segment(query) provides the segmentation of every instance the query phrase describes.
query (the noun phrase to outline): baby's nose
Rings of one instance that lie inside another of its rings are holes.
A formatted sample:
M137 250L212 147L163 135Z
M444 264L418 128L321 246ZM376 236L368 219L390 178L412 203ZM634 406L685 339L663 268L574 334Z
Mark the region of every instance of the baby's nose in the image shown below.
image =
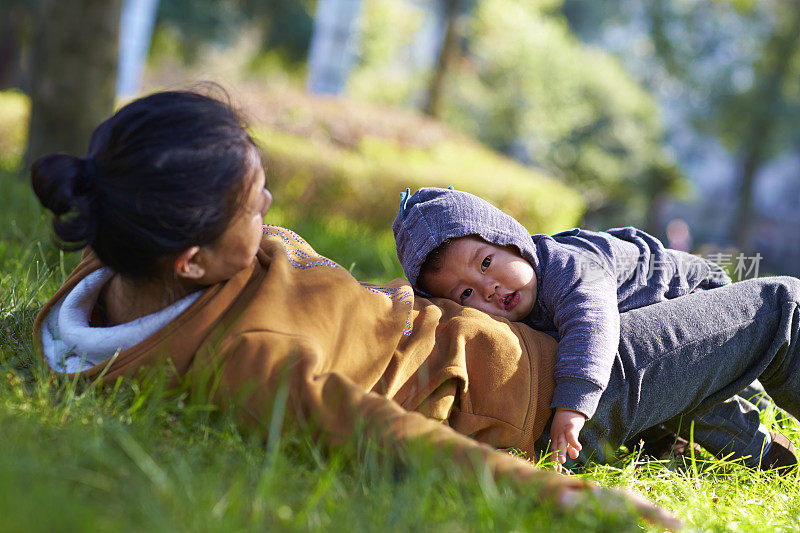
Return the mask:
M483 284L483 292L485 300L490 301L493 299L497 291L497 285L494 281L486 279Z

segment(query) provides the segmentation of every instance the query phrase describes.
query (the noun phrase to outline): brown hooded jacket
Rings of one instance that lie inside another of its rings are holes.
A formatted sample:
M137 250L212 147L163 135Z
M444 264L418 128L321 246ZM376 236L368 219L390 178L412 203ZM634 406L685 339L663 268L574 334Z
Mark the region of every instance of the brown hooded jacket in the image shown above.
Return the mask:
M351 436L357 425L390 446L401 446L410 439L423 438L451 450L455 458L465 464L481 459L493 472L520 478L541 478L545 485L572 486L583 484L534 469L528 463L456 434L445 426L494 447L514 447L533 453L533 445L549 416L553 385L552 368L557 345L551 338L524 325L501 320L446 300L417 298L406 280L396 280L384 286L361 284L337 264L317 254L303 239L289 230L267 225L256 262L226 282L209 287L189 308L155 334L119 354L113 360L82 372L87 378L114 381L120 376L134 377L168 358L177 373L176 380L214 384L213 397L223 407L234 405L246 424L265 433L278 391L285 391L289 418L311 422L334 443ZM90 251L56 294L42 309L34 325L35 342L40 352L42 319L81 279L102 265Z

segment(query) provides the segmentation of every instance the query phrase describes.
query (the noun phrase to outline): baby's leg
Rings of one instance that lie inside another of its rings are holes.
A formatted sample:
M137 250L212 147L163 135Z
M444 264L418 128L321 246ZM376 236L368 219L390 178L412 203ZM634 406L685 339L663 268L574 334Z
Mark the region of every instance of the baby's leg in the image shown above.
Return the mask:
M604 393L597 411L582 432L582 440L601 461L621 443L645 429L684 413L701 412L737 393L759 377L777 404L796 416L800 411L800 317L797 303L800 298L800 280L793 278L761 278L693 294L621 314L621 340L608 388Z
M771 407L776 409L775 415L776 421L788 417L785 412L777 408L757 379L736 396L703 412L693 414L695 440L709 451L717 455L729 455L733 458L745 458L745 463L753 465L764 464L758 462L758 451L764 447L764 442L769 433L766 427L760 423L759 413ZM686 426L686 416L682 426ZM687 426L682 429L687 432Z
M756 380L737 395L746 400L755 406L761 411L765 411L770 406L775 406L771 398L764 389L760 381Z
M714 455L743 460L745 464L755 467L762 463L762 456L769 446L771 441L769 430L760 422L759 411L757 407L740 396L735 396L704 410L695 412L666 421L664 425L685 439L692 440Z
M737 395L700 413L695 413L690 417L686 415L664 425L688 441L693 437L694 441L713 454L719 456L727 456L733 459L743 459L745 463L754 466L762 465L761 456L763 452L770 444L771 437L766 427L760 423L759 411L765 411L772 403L760 382L756 380ZM720 268L712 263L712 277L697 287L695 292L713 289L723 285L731 285L726 276L722 276Z
M678 450L686 450L690 441L695 442L713 454L738 459L743 458L746 463L755 466L760 464L761 453L770 442L770 435L766 427L760 423L759 410L764 410L771 403L761 384L756 380L737 395L701 413L694 413L692 417L683 416L668 424L662 424L644 431L626 443L629 448L640 445L645 453L657 458L665 458ZM706 261L702 262L712 268L707 278L692 291L699 292L713 289L730 284L730 280L718 266ZM692 255L684 254L692 263L699 259Z
M758 408L740 397L735 396L704 411L680 416L648 429L630 439L625 443L628 448L640 447L643 454L659 459L665 459L673 455L688 453L690 442L694 442L713 454L734 459L744 459L745 463L752 466L757 466L763 450L770 444L770 434L766 427L760 423Z

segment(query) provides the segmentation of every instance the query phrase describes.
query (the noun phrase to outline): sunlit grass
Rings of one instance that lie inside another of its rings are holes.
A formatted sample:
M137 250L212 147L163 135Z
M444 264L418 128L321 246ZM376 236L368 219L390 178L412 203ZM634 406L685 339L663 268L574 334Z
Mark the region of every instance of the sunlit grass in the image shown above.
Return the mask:
M32 323L39 306L53 293L77 261L77 254L62 254L49 243L49 227L23 180L5 174L0 209L0 423L0 529L12 531L92 530L215 531L243 530L330 531L633 531L642 528L628 513L588 508L568 514L557 512L530 493L454 471L423 449L413 450L400 462L388 459L370 443L357 440L330 453L323 450L310 433L288 429L266 447L259 437L242 433L231 416L205 404L189 401L184 393L166 393L163 376L155 375L140 383L121 381L109 387L54 378L34 354L31 335ZM634 451L609 465L592 466L582 475L603 485L629 488L670 509L694 529L705 531L796 531L800 513L800 485L796 476L782 478L702 455L686 462L645 462ZM379 234L345 220L291 220L279 207L267 216L267 222L290 225L319 250L353 271L359 279L383 281L400 275L389 229ZM763 421L800 443L800 428L794 421L775 421L775 412L767 412Z
M627 512L607 512L596 516L590 509L567 516L539 503L538 498L444 468L423 448L412 450L401 463L386 457L370 443L357 440L327 453L313 439L312 434L295 429L283 432L266 447L258 437L241 432L230 414L217 411L209 405L189 401L185 394L165 391L165 377L157 374L141 382L121 380L107 387L52 376L32 351L31 327L37 299L54 288L58 267L24 277L3 273L4 284L18 283L16 297L3 300L0 357L0 509L4 530L137 530L174 531L287 530L291 531L468 530L517 530L598 528L612 530L636 530L635 522Z

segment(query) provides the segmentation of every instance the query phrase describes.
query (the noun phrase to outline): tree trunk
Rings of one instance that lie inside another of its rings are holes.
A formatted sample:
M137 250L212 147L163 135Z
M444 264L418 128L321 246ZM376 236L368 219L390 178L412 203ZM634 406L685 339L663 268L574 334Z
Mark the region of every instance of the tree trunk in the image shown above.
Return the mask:
M437 61L429 87L427 101L423 111L430 116L437 117L441 117L441 98L444 86L444 81L448 65L457 48L457 44L455 28L455 24L458 13L458 8L459 0L442 0L446 3L445 20L445 31L443 41L438 56Z
M38 11L34 26L30 91L32 105L29 140L26 156L26 166L41 155L53 152L66 152L78 155L84 154L92 131L113 110L117 61L121 0L40 0Z
M766 139L760 139L745 146L740 161L739 184L740 182L739 201L736 217L733 222L734 228L734 241L737 248L743 251L747 251L749 246L749 237L753 218L752 207L753 190L757 173L764 161L763 149ZM768 133L771 128L768 123L763 133Z
M0 90L11 87L16 88L23 88L24 82L23 78L24 74L22 61L24 45L25 30L29 21L28 14L22 5L12 4L5 9L5 13L0 13Z

